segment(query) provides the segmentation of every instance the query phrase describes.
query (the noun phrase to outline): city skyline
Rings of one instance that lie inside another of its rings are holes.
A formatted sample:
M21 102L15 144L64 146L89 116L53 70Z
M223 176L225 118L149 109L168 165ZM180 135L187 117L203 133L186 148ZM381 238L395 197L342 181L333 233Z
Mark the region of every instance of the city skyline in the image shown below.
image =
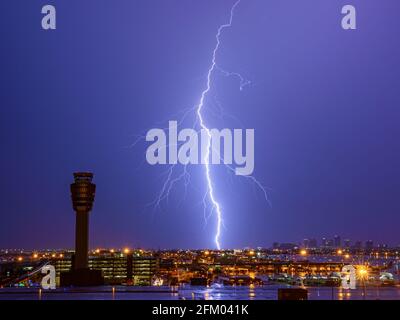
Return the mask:
M277 245L295 245L298 249L305 248L324 248L339 249L354 248L365 249L369 245L373 248L384 248L382 249L391 248L400 248L400 243L392 245L371 239L353 239L344 238L340 245L335 245L333 236L331 239L324 237L319 239L311 237L295 241L283 241L279 242L275 241L268 245L262 246L250 246L226 248L219 250L221 251L228 250L234 250L236 249L241 250L261 248L264 249L272 249ZM156 247L137 246L133 243L130 244L113 246L94 246L89 244L89 251L94 252L97 250L140 250L140 249L157 251L158 250L209 250L218 251L218 249L207 247L200 247L196 248L184 247L179 248L171 247L170 248L164 247L154 248ZM63 250L74 251L74 243L70 246L62 247L26 247L28 246L20 247L6 247L0 248L1 251L9 250L12 251L19 251L21 250L29 252L40 251L61 251ZM324 245L324 240L328 241ZM309 244L304 244L307 240ZM317 245L313 245L314 242Z

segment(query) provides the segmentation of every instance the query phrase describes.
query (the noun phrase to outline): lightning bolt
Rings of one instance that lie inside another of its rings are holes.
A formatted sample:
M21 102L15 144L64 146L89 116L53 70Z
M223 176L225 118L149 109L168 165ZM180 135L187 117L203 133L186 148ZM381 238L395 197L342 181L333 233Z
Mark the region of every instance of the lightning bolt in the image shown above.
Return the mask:
M224 74L229 75L231 74L224 71L217 66L216 57L218 51L221 43L220 38L223 30L232 26L235 8L236 8L242 0L237 0L231 8L229 22L221 25L218 29L216 36L216 44L213 50L211 64L207 73L207 81L205 90L202 92L200 100L196 108L197 110L197 115L201 128L204 129L208 136L206 150L203 160L205 168L205 174L207 183L208 193L212 206L216 213L217 219L217 228L214 240L217 248L219 251L221 248L220 238L221 234L221 228L223 221L221 207L215 196L214 191L209 162L211 145L211 132L206 124L202 113L204 106L205 99L211 88L212 75L216 69L222 70ZM242 77L241 80L241 90L242 88Z
M231 8L228 22L219 26L215 35L216 43L212 52L212 58L207 73L205 89L202 92L198 104L181 111L183 114L178 124L183 123L191 114L195 117L192 129L199 128L198 133L202 130L206 132L207 137L206 146L206 151L201 162L204 165L206 184L207 189L202 199L203 212L206 223L211 214L216 213L217 223L214 241L217 249L221 250L221 231L223 224L222 208L215 195L214 188L209 159L212 150L211 137L211 131L206 124L203 114L205 107L205 101L212 88L212 79L215 72L218 72L223 75L229 77L233 76L239 79L240 91L251 83L243 77L239 73L226 71L217 64L217 55L221 42L221 37L223 30L232 26L235 9L242 0L237 0ZM168 202L170 194L177 183L183 181L185 189L183 201L190 183L191 177L186 165L183 165L182 172L178 171L180 168L175 164L171 164L165 174L166 178L156 199L147 205L153 207L153 209L161 209L161 203L164 201ZM241 176L251 182L261 190L267 203L271 206L265 187L253 176ZM141 141L145 141L145 135L139 135L135 141L130 147L134 147ZM225 163L223 158L219 158L227 169L229 173L235 174L235 169ZM221 117L224 112L219 101L215 101L221 113ZM206 198L209 198L211 206L208 216L206 213L208 209ZM178 152L181 152L178 141ZM165 148L171 147L169 143ZM164 128L166 132L170 128ZM229 116L237 120L233 116Z

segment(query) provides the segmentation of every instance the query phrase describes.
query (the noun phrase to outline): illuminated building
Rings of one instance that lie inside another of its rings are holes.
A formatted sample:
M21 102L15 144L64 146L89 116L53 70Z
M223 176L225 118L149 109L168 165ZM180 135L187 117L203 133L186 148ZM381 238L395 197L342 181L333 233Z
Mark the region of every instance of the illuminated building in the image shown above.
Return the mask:
M334 238L334 245L336 248L340 248L341 246L341 237L337 235L335 235Z
M132 257L132 265L133 285L151 285L152 278L158 269L158 260L153 257Z
M354 249L358 250L362 249L362 242L360 241L356 241L354 245Z
M159 259L150 256L146 257L139 256L135 257L131 254L116 253L112 255L107 255L103 254L90 256L88 262L88 267L92 270L101 272L104 279L104 283L109 284L123 284L146 285L151 285L152 278L158 273L159 267ZM67 272L71 269L72 263L71 258L64 258L62 259L57 259L52 261L52 265L54 265L56 270L56 280L58 284L62 273Z
M372 251L373 247L373 241L371 240L369 240L365 242L365 250L368 251Z

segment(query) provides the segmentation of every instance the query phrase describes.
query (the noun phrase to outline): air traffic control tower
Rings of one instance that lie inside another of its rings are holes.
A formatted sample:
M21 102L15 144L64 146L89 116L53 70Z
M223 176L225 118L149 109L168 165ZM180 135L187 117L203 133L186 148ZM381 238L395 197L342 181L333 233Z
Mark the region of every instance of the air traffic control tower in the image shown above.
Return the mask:
M89 239L89 219L90 211L92 210L95 197L96 184L92 184L93 174L88 172L76 172L74 175L74 183L71 184L70 188L73 208L76 213L75 240L75 254L72 263L72 270L69 272L61 274L60 282L61 286L68 286L72 285L81 286L85 286L100 285L104 283L101 271L97 270L89 270L88 265Z
M76 270L88 268L89 235L89 214L92 209L95 197L96 185L92 183L93 175L92 173L83 172L74 173L74 182L70 186L73 208L76 213L75 238L75 250L74 269Z

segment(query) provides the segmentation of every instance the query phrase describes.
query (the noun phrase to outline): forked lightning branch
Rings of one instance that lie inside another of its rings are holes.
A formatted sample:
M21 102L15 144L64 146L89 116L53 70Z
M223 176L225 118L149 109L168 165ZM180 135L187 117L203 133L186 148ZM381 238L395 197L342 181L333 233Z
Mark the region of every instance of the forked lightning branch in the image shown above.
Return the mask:
M215 182L211 173L211 166L221 164L237 175L248 179L262 191L266 201L269 202L265 188L252 174L254 170L255 162L254 147L255 129L224 129L220 130L208 127L203 114L207 111L206 104L207 98L213 86L213 79L218 74L237 77L240 81L240 90L249 83L239 73L225 71L217 61L223 31L232 27L235 10L242 0L237 0L231 8L227 22L219 26L215 35L215 45L212 52L204 89L201 93L198 104L191 109L197 119L192 128L185 128L178 130L178 121L169 121L169 127L165 130L157 128L148 131L145 138L147 142L152 142L148 147L146 153L146 161L152 165L169 165L167 178L163 185L160 194L154 203L157 207L163 199L167 199L174 184L183 179L186 188L190 175L187 170L187 165L201 165L204 169L204 174L206 182L206 192L203 199L204 214L208 207L206 201L207 197L210 204L210 212L216 216L216 230L214 241L217 249L221 249L221 230L223 223L222 207L216 198L214 186ZM177 177L173 177L173 171L177 164L183 165L183 172ZM197 124L199 130L194 130Z

